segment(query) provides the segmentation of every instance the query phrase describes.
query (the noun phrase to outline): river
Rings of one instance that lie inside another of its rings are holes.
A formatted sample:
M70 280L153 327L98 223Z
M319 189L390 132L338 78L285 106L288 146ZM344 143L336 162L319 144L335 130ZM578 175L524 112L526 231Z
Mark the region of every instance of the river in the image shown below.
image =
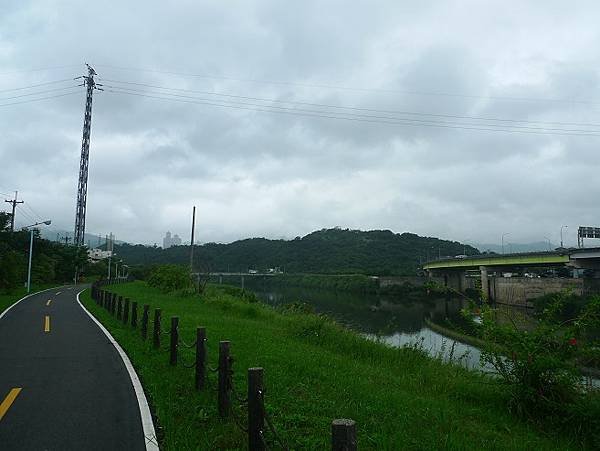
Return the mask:
M312 306L317 313L323 313L333 318L338 322L360 333L368 339L382 342L395 347L418 346L434 357L453 362L470 369L480 370L487 373L495 373L494 369L488 364L482 365L480 361L481 352L477 347L466 344L445 336L429 328L426 323L427 318L438 324L443 322L446 318L459 324L463 321L461 310L468 305L465 300L458 298L448 300L444 298L411 300L390 296L299 287L281 286L274 287L262 278L247 277L245 281L245 289L253 292L264 303L275 306L296 302L303 302ZM510 315L524 315L524 310L519 307L501 306L501 310ZM600 379L583 377L582 382L600 389ZM232 285L241 286L237 277L225 282Z
M380 296L373 294L358 294L354 292L347 292L297 287L273 287L259 278L254 279L247 277L245 283L245 288L255 293L261 301L274 306L300 301L312 305L316 312L326 314L345 326L357 331L369 339L376 340L398 347L412 345L421 347L431 355L447 360L451 359L464 366L471 368L483 369L480 364L480 349L454 340L427 327L424 319L429 318L435 322L442 322L445 318L461 321L461 309L466 306L464 301L457 299L446 300L442 298L413 301L404 301L398 297ZM234 286L240 280L228 280Z

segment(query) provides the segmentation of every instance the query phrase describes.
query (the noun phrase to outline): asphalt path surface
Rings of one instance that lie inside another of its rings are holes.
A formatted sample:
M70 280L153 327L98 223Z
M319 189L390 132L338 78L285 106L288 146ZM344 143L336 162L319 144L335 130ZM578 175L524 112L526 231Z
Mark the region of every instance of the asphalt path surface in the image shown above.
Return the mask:
M133 386L126 368L117 351L99 328L79 306L75 296L83 287L70 286L44 291L19 302L0 319L0 450L146 450L140 411Z

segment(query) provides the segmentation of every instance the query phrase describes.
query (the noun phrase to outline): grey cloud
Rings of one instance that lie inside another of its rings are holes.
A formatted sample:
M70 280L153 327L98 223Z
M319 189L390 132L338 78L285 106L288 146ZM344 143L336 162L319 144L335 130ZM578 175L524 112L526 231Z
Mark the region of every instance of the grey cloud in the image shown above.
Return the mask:
M556 235L560 225L600 225L593 201L599 196L597 155L598 137L543 135L460 130L430 126L418 121L409 126L277 114L153 99L109 92L115 80L263 98L348 106L360 108L552 122L599 123L598 104L545 101L554 98L594 102L600 99L597 50L600 34L594 21L599 7L593 2L582 2L577 9L560 2L529 3L513 2L347 2L341 0L296 2L255 1L236 4L208 1L169 5L156 1L106 2L91 15L86 4L74 1L4 1L0 18L0 90L82 75L85 61L95 64L106 91L95 96L91 147L87 229L95 233L115 232L120 239L156 243L167 229L187 237L191 205L199 206L199 234L201 241L227 241L249 236L292 237L325 227L381 228L490 243L509 230L513 241ZM84 92L74 96L0 108L0 192L18 188L38 214L52 218L57 228L72 229L84 102ZM482 124L473 120L410 116L454 124ZM18 70L67 65L50 71L14 72ZM383 116L394 114L354 110L355 114ZM205 75L192 78L164 71ZM208 94L178 93L207 99ZM110 66L147 69L123 71ZM554 128L581 128L558 124Z

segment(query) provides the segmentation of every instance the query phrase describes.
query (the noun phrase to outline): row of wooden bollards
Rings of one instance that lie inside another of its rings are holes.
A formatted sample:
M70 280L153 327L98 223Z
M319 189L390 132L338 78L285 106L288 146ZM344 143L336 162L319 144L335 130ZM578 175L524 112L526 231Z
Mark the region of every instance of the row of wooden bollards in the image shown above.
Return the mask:
M246 401L248 408L247 426L242 428L247 432L249 450L261 451L268 448L264 437L266 424L278 439L277 431L273 430L271 422L266 422L266 411L264 405L263 368L248 368L247 378L248 388ZM178 363L178 352L180 344L189 347L195 347L196 360L189 368L194 368L196 390L202 390L206 387L208 365L207 367L206 332L205 327L196 327L196 341L190 345L181 342L179 335L179 317L173 315L170 319L169 344L169 364L175 367ZM106 280L92 284L92 296L93 300L126 325L138 328L138 303L100 288L108 284ZM219 341L219 350L218 367L212 370L218 372L218 413L223 418L228 418L232 413L232 387L233 361L230 352L230 341ZM331 424L332 450L339 451L352 451L357 449L356 426L354 420L344 419L336 419ZM161 345L161 309L155 308L153 317L152 348L159 349ZM150 306L146 303L143 307L140 323L141 336L144 341L148 339L148 329ZM286 445L279 440L280 447L288 449Z

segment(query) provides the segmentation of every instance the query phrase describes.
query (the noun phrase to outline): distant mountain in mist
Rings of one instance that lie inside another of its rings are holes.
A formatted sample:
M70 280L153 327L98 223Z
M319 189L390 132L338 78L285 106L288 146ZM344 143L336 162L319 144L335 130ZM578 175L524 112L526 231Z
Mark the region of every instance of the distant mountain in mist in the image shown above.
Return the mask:
M63 243L65 242L65 235L69 239L68 243L72 245L74 232L73 231L57 230L49 230L44 227L40 227L40 232L42 237L50 241L59 241ZM85 233L85 243L88 247L93 248L101 246L105 246L106 242L106 237L93 234ZM126 242L114 239L116 244L122 244Z
M515 253L534 252L554 250L559 245L546 241L538 241L540 242L522 243L504 243L504 253ZM483 252L490 251L498 253L502 253L502 248L501 244L477 243L473 243L473 246Z

